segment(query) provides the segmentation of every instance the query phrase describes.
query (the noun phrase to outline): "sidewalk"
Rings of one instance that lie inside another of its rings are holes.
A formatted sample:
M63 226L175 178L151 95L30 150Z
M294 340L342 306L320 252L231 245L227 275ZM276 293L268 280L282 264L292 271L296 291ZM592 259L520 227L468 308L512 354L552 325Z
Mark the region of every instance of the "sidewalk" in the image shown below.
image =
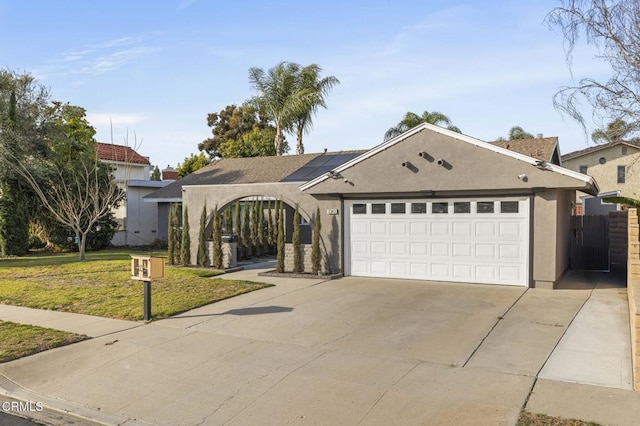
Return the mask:
M90 337L99 337L115 333L144 325L144 323L86 315L14 306L0 304L0 320L32 325L60 330L86 335Z

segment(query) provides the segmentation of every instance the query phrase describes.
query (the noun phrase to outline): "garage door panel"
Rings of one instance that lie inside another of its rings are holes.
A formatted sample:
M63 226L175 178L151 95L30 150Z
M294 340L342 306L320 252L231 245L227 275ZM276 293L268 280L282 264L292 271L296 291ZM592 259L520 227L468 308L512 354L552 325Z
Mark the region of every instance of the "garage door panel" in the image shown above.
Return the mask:
M344 237L352 242L346 245L345 257L347 274L377 277L388 277L478 283L517 285L528 285L529 276L529 199L525 197L487 200L457 200L359 201L346 201L345 206L347 230ZM517 203L517 207L501 213L501 201ZM366 204L365 214L360 207L357 214L352 214L352 204Z

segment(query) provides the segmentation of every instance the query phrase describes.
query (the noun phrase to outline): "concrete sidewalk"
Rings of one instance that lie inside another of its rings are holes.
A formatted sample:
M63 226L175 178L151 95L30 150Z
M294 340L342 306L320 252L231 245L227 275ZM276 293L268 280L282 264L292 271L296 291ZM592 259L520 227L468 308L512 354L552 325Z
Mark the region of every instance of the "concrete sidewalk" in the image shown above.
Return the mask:
M60 330L86 335L90 337L99 337L138 327L145 324L141 322L129 321L79 314L46 310L34 309L0 304L0 320L32 325Z
M216 303L142 326L138 323L111 323L115 333L0 365L0 385L5 394L24 400L41 401L48 407L106 424L281 424L300 422L315 424L426 424L513 425L524 403L531 412L623 425L637 423L640 394L626 390L536 378L540 371L570 371L575 358L561 354L576 347L570 340L591 339L600 352L620 353L620 341L582 332L597 317L614 317L624 310L625 300L606 291L620 284L592 274L569 274L565 290L546 290L447 283L354 278L331 281L258 277L259 269L231 273L224 278L269 282L277 285ZM621 336L625 334L620 322L608 321L602 331ZM604 355L593 368L599 369L612 359ZM29 311L17 310L24 315L21 322L29 322ZM69 315L65 329L71 328L75 317ZM32 311L34 322L40 314Z

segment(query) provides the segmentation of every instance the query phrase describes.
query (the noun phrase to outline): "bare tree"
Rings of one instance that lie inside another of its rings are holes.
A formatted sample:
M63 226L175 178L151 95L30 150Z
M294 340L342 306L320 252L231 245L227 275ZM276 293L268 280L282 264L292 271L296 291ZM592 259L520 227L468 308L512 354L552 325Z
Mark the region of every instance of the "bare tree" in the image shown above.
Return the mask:
M113 208L118 206L125 196L124 192L117 184L112 174L111 168L99 161L94 150L88 150L84 152L76 152L73 157L68 157L62 162L59 156L54 160L29 157L21 162L14 157L7 163L31 186L42 202L44 206L58 222L69 227L75 232L79 250L79 260L86 260L85 250L87 237L89 233L100 220L107 217Z
M640 123L640 0L620 0L616 1L598 0L560 0L561 6L554 8L545 19L550 26L560 28L564 37L567 61L571 69L574 51L581 36L585 37L587 44L596 46L600 52L597 57L611 65L612 75L607 81L599 81L593 78L582 78L575 85L563 87L554 96L554 105L581 123L586 130L583 117L578 108L580 100L585 99L594 109L594 114L604 117L624 119L631 124Z

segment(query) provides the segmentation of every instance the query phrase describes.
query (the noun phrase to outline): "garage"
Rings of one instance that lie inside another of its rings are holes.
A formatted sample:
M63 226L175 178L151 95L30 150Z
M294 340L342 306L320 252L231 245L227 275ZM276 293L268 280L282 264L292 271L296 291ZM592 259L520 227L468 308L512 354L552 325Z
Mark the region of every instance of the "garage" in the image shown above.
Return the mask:
M369 200L346 200L344 205L345 219L345 275L444 281L523 286L529 286L530 197L429 199Z

